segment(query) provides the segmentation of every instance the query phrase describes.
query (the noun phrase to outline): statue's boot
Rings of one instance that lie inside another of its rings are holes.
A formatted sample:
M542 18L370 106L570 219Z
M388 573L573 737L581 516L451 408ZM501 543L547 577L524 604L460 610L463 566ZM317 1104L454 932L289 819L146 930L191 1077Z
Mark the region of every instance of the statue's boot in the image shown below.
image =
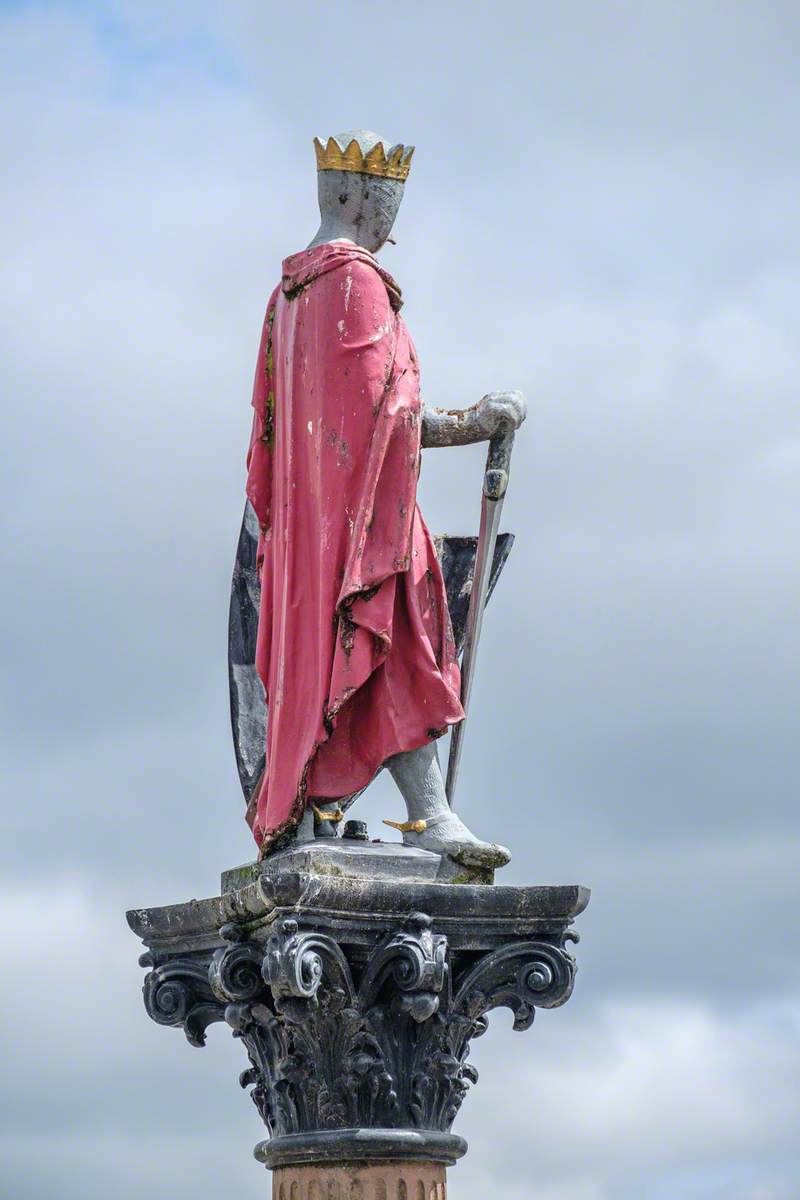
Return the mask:
M444 781L439 764L436 743L432 742L416 750L399 754L388 760L387 765L406 802L408 820L404 822L387 822L402 832L404 844L443 855L465 866L492 869L506 865L512 856L504 846L477 838L450 808L447 800Z
M319 838L334 838L338 836L338 827L344 816L344 812L337 801L319 799L310 801L309 809L313 815L313 821L314 837Z
M432 818L414 819L401 823L385 822L402 831L404 845L431 851L447 857L465 866L487 869L495 869L507 864L511 857L510 851L499 844L482 841L473 834L457 815L448 809L447 813Z
M316 800L309 801L302 819L296 829L295 840L298 845L310 842L318 838L334 838L338 836L338 826L344 814L338 802L320 798Z

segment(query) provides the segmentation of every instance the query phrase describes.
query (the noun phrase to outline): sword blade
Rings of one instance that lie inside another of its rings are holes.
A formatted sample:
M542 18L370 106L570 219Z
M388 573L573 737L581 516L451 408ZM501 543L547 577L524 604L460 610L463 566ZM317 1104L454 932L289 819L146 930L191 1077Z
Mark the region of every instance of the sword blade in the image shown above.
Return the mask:
M452 730L446 784L446 791L449 804L453 808L469 703L475 672L477 653L500 520L507 484L514 432L493 439L490 443L483 489L480 526L477 545L475 567L467 619L461 669L461 701L466 717Z

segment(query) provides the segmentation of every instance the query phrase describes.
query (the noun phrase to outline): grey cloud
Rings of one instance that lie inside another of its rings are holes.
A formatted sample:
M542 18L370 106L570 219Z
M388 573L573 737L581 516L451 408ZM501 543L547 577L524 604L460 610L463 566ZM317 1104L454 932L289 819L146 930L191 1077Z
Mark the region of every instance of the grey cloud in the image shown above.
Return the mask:
M453 1181L467 1197L495 1184L490 1121L517 1053L525 1087L559 1086L559 1061L585 1055L589 1082L563 1103L574 1141L536 1182L536 1200L673 1199L792 1200L793 1146L777 1116L773 1140L752 1133L734 1155L717 1112L727 1076L712 1076L704 1155L676 1135L657 1175L602 1156L571 1107L590 1104L609 1071L601 1043L618 1046L605 1015L622 994L636 1007L641 1055L655 1054L665 1005L705 1015L742 1088L760 1088L747 1024L772 1062L775 1008L797 994L797 947L785 917L797 904L798 521L797 304L800 288L795 140L800 100L793 80L799 22L794 5L494 5L482 12L411 4L375 31L374 8L349 4L346 45L333 73L329 49L341 41L337 14L318 6L160 6L109 5L117 36L105 35L92 10L19 8L0 19L8 174L1 209L11 242L0 267L2 503L4 836L0 846L9 927L36 930L36 949L5 1023L12 1138L4 1158L21 1199L34 1161L37 1196L104 1195L139 1196L156 1178L176 1197L258 1186L248 1157L258 1123L235 1086L239 1048L218 1035L203 1056L146 1022L138 1001L137 947L120 920L124 907L213 893L221 869L252 854L230 749L224 654L227 590L241 504L252 370L263 308L283 255L305 244L316 226L311 135L364 122L419 145L394 247L383 259L403 285L428 403L466 404L494 386L523 386L532 412L518 440L506 522L519 539L486 621L460 808L481 833L513 843L509 881L576 879L592 885L575 998L520 1045L495 1026L477 1051L485 1078L463 1112L474 1155ZM426 454L420 498L432 529L475 530L482 452ZM381 779L360 804L373 827L398 807L390 782ZM40 998L65 991L82 995L60 1039ZM531 1195L516 1133L506 1141L508 1195ZM22 1013L48 1035L25 1059L16 1036ZM30 905L50 887L63 914L50 924ZM207 1112L222 1114L226 1144L209 1151ZM46 1109L49 1161L34 1121ZM787 1109L798 1087L781 1074ZM377 72L376 44L392 63Z

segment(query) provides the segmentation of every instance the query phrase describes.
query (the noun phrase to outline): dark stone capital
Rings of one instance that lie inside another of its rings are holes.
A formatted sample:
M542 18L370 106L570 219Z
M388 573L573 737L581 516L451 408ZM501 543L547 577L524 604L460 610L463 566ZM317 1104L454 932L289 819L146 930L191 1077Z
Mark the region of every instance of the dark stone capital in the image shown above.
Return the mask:
M277 875L266 870L252 882L213 900L129 914L130 924L149 944L144 992L146 1009L156 1022L182 1027L191 1043L202 1046L208 1024L225 1020L243 1044L251 1065L242 1075L271 1137L257 1148L257 1157L271 1167L335 1160L383 1158L454 1162L466 1145L449 1131L476 1073L468 1058L471 1040L486 1031L488 1013L499 1006L511 1009L517 1031L530 1028L537 1008L555 1008L569 999L575 979L575 962L565 945L576 938L570 923L589 900L585 889L480 887L425 883L381 888L379 881Z

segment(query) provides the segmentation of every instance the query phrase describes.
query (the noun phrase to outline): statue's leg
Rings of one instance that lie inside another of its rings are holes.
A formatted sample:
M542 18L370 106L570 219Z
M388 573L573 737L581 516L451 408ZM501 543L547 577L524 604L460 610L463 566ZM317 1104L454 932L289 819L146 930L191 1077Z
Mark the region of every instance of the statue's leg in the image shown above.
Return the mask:
M503 866L510 861L510 852L499 844L484 842L474 836L449 806L439 761L437 743L433 741L415 750L398 754L389 759L386 764L405 801L409 821L425 821L427 826L420 832L404 831L403 838L405 844L443 854L465 865L492 868Z

